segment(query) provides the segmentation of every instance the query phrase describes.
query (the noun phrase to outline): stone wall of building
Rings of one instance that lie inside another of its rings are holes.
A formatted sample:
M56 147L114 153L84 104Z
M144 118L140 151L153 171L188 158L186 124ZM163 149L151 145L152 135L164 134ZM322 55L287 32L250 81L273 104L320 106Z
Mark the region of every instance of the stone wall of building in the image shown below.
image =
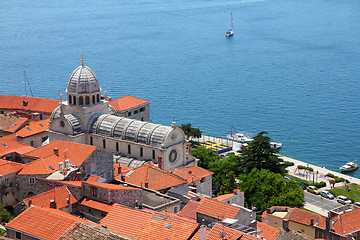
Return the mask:
M114 180L114 175L113 164L114 162L112 153L99 148L97 148L80 167L81 171L84 172L104 178L108 182L110 182Z
M41 146L42 146L43 140L45 140L47 139L48 135L48 132L42 132L38 134L37 134L24 138L22 138L18 137L18 141L24 144L25 144L35 147L33 148L37 148ZM45 137L46 139L44 139Z

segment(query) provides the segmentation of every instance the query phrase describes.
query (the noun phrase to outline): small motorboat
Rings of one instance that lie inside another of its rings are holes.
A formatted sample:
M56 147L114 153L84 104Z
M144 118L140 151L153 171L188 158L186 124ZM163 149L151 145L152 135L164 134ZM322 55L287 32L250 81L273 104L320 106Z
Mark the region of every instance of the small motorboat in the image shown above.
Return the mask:
M349 162L344 165L341 167L340 168L341 171L346 172L352 171L357 169L359 166L358 164L354 163L354 161L350 162Z

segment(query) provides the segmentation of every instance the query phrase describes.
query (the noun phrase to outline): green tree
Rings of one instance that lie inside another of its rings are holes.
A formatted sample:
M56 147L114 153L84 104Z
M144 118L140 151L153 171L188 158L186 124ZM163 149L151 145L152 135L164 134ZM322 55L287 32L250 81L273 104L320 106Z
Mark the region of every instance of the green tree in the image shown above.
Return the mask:
M1 206L0 204L0 223L4 223L8 222L14 218L14 216L9 213L2 204Z
M210 163L214 162L219 159L220 159L220 156L212 151L212 149L209 149L202 146L200 146L200 147L196 149L192 149L192 152L191 152L193 156L199 159L198 166L199 166L208 170L209 170L209 167Z
M286 172L285 168L282 164L282 160L277 156L278 150L270 146L270 140L271 140L268 136L262 136L268 132L263 131L258 133L249 144L247 148L242 151L241 159L243 160L242 166L245 173L249 173L253 168L262 169L267 169L273 172L278 173L285 174Z
M225 176L227 177L225 181L221 187L220 185L220 192L216 195L219 195L217 196L230 193L234 192L232 191L237 188L236 185L236 177L234 172L232 171L231 171Z
M199 128L195 128L191 127L191 124L189 123L187 124L181 124L180 128L183 130L188 140L189 139L192 137L195 138L200 138L202 136L202 132Z
M258 169L254 168L249 174L243 174L239 176L240 183L239 184L239 189L244 192L245 196L245 200L248 207L254 206L259 210L264 211L268 208L272 206L281 206L298 207L302 207L304 202L304 194L302 189L295 181L289 180L284 180L282 176L279 174L271 172L265 169Z

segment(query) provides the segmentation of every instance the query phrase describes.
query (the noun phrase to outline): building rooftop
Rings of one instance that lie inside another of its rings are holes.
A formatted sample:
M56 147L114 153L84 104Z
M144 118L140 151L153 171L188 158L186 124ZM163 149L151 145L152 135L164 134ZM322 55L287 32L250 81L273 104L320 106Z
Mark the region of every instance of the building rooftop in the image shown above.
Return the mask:
M260 232L261 235L260 236L267 240L273 240L278 232L280 230L261 222L257 222L257 231Z
M233 193L225 194L219 196L213 199L215 199L219 201L223 201L228 199L236 195L235 194L234 192L239 193L240 191L239 189L235 189Z
M29 202L31 202L31 205L34 206L48 208L50 207L50 200L55 200L57 208L57 209L61 209L77 202L77 200L76 199L66 187L67 186L62 186L57 188L56 188L46 192L30 197L23 200L26 206L29 206Z
M35 121L29 121L28 125L27 125L21 129L16 133L16 136L23 138L38 134L38 133L45 132L49 129L48 123L49 121L49 119L43 119L45 120Z
M44 98L32 97L18 96L14 96L0 95L0 109L17 110L24 110L34 112L38 112L47 113L51 114L54 109L58 106L60 101L58 100L48 99Z
M198 166L183 166L185 167L181 167L170 170L169 171L174 174L184 179L188 182L191 182L198 181L205 177L213 175L214 173Z
M284 219L288 219L290 221L302 224L308 226L312 227L312 226L324 223L326 222L326 218L320 215L306 210L300 209L295 207L295 208L290 209L289 211L284 218ZM313 221L313 223L310 222Z
M175 239L179 240L184 239L188 239L194 235L198 229L199 224L186 218L176 217L166 214L158 213L160 212L141 210L136 210L117 204L115 204L107 216L100 221L101 224L105 224L107 228L120 234L142 240L161 239Z
M79 204L95 209L105 212L110 212L112 205L109 205L101 202L86 198L83 198L80 202L79 200Z
M149 101L145 100L135 97L129 95L125 95L125 96L120 97L108 103L111 105L117 110L115 111L122 111L136 107L142 105L146 103L149 103Z
M179 177L173 175L166 171L162 170L157 167L147 164L127 171L123 173L125 177L125 181L136 185L145 187L145 183L147 182L148 186L147 188L155 190L162 190L167 189L171 187L181 185L187 183ZM121 177L119 174L116 178L117 180L121 181Z
M201 204L199 201L196 201L190 200L179 213L180 216L186 217L194 219L197 219L197 215L196 212L198 208Z
M197 208L197 213L198 213L218 219L223 220L227 218L235 219L236 215L238 214L241 209L241 208L230 204L218 201L217 200L206 197L200 201L201 205Z
M12 135L10 135L0 138L0 157L4 156L8 154L13 153L15 152L19 154L23 154L30 151L36 149L28 145L16 141L16 137L13 133Z
M22 233L35 237L48 240L53 240L58 239L73 226L76 222L90 223L90 222L67 213L60 210L48 208L43 208L35 206L31 206L8 223L6 224L6 228L10 228Z
M90 182L87 181L86 183L90 185L106 189L115 190L123 189L124 190L132 189L135 190L141 190L138 188L127 186L115 184L106 183Z
M219 240L223 239L230 240L239 240L237 239L244 240L257 240L261 239L257 237L240 231L229 227L223 226L223 225L219 223L215 223L213 227L209 229L210 228L207 228L206 235L206 239L209 240ZM198 231L198 232L192 240L200 240L201 238L201 230ZM225 237L221 239L220 235L221 233L225 235Z
M11 116L9 115L0 114L0 130L10 133L14 133L20 129L28 120L28 118Z
M22 169L24 164L19 163L11 161L0 159L0 176L5 176L12 173L15 173L21 170Z
M353 210L332 216L331 220L332 224L332 231L340 235L343 235L351 233L360 231L360 208L358 208ZM324 221L317 225L319 227L323 229L327 228L326 227L326 222Z

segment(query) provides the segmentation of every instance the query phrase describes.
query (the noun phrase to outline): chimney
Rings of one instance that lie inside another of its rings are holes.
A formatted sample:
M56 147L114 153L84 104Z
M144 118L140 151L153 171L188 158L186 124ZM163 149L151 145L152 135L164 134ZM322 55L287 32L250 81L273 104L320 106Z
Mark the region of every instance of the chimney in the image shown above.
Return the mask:
M310 218L310 226L314 226L314 219L312 218Z
M121 181L125 182L125 176L123 175L121 175Z
M39 121L40 119L40 114L36 112L32 114L32 120L35 121Z
M163 167L162 164L163 166L162 161L162 157L160 156L158 156L158 167L161 169L163 169Z
M118 174L121 174L121 167L119 163L118 170Z
M136 200L135 203L135 209L138 209L139 207L138 200Z
M148 188L148 184L149 184L147 180L145 183L145 188Z
M191 174L192 174L192 170L188 170L188 173Z
M57 209L57 208L55 200L50 200L50 208Z
M54 148L54 154L58 156L59 156L59 149L58 148Z
M65 167L66 169L70 169L70 166L69 159L66 159L65 162Z
M76 181L81 181L81 172L77 172L76 175Z
M202 224L200 228L201 232L201 240L206 240L207 239L206 236L206 227L204 223L205 221L206 220L202 219Z
M288 232L289 230L289 221L287 219L283 219L283 225L282 223L283 226L282 227L284 231Z
M59 169L60 173L63 173L64 167L64 163L63 162L59 162Z
M267 208L266 210L267 214L271 214L271 208Z

